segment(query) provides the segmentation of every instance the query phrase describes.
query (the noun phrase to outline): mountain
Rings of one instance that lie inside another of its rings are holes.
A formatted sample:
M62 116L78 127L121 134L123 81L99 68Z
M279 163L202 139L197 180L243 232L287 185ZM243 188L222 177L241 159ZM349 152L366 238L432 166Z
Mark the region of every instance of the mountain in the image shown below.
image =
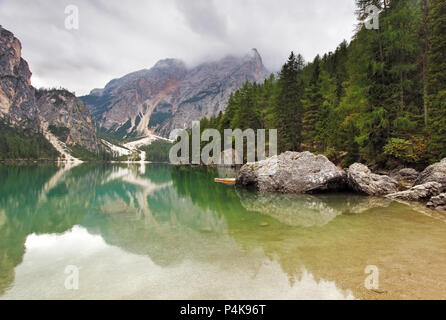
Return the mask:
M81 147L91 152L98 152L100 144L99 140L96 135L96 129L89 112L81 100L78 99L74 94L64 90L41 90L36 91L37 108L40 121L40 126L43 131L50 131L58 133L59 140L69 146L76 145Z
M2 135L9 135L2 142L0 153L0 159L27 158L37 159L42 157L51 158L57 153L66 159L74 159L70 154L74 149L96 154L100 152L101 144L96 135L96 129L92 121L89 111L79 99L71 93L65 90L36 90L31 84L31 72L26 61L21 56L21 43L12 33L0 26L0 120ZM40 145L36 147L36 140Z
M191 126L192 121L218 114L220 111L224 111L230 94L243 85L246 81L257 82L262 81L267 77L268 73L262 62L261 55L253 48L250 53L242 57L229 56L217 61L204 63L192 68L187 68L182 61L174 59L167 59L159 61L150 70L142 70L111 81L102 89L93 89L89 95L80 97L90 110L100 129L117 138L130 138L148 135L153 132L168 138L172 130L180 128L187 128Z
M0 118L7 122L20 127L31 129L37 132L39 128L39 121L37 113L37 109L34 92L34 88L31 85L31 73L27 63L21 56L21 43L13 34L0 26Z

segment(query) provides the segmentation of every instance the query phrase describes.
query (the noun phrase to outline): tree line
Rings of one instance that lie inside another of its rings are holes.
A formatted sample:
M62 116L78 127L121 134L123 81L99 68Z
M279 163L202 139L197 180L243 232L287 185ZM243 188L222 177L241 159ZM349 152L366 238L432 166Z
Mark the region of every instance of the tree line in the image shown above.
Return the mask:
M246 82L243 87L231 95L225 112L200 122L201 130L214 127L223 133L223 129L236 128L245 129L278 128L278 152L307 150L324 154L346 166L357 161L380 167L392 167L400 165L422 166L446 157L446 0L404 0L368 1L356 0L359 24L351 42L344 41L334 51L315 58L312 62L306 63L301 55L292 52L278 75L272 75L261 84ZM367 15L365 9L372 3L381 9L378 31L365 28L363 22Z
M16 159L25 160L56 160L59 155L58 151L49 143L41 132L35 132L29 129L23 129L17 128L0 119L0 161L18 160Z

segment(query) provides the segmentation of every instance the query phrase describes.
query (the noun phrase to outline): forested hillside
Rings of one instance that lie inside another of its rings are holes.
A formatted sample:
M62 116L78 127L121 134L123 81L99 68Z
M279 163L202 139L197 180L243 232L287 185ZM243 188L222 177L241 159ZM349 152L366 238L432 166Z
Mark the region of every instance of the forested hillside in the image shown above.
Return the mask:
M263 84L247 83L230 97L225 113L212 118L201 120L201 130L212 127L221 131L226 128L278 128L279 152L307 150L323 153L345 165L358 161L387 168L402 165L420 166L446 157L446 0L388 0L384 1L357 1L358 28L351 42L344 41L332 52L317 57L310 63L305 63L302 56L292 53L279 74L266 79ZM362 22L366 16L365 9L370 3L382 8L378 30L366 29Z
M28 129L21 129L10 125L1 120L0 121L0 161L7 160L55 160L60 156L56 149L44 138L43 134L34 132Z

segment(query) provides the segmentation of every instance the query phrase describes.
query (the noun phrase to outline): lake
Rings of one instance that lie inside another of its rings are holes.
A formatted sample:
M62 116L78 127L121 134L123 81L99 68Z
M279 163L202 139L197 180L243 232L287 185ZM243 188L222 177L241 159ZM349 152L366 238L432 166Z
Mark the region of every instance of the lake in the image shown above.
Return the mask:
M234 175L231 171L201 168L177 167L158 164L129 165L119 164L85 164L63 168L49 164L30 166L0 165L0 299L446 299L446 215L426 209L420 204L409 204L351 194L291 195L263 194L237 189L233 186L214 183L214 178ZM373 287L368 286L372 278Z

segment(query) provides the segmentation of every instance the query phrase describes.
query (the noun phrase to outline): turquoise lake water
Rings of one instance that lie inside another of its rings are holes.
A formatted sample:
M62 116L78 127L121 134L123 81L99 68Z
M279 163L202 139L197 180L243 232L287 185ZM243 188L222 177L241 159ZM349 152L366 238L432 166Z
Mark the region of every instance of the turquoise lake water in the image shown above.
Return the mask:
M260 194L213 182L214 177L232 176L232 172L154 164L132 165L104 165L82 164L70 168L53 165L18 166L0 165L0 299L373 299L446 298L446 217L441 213L426 209L420 204L415 205L350 194L300 195ZM366 286L367 266L375 266L379 272L379 289L369 290ZM77 286L69 286L75 273Z

